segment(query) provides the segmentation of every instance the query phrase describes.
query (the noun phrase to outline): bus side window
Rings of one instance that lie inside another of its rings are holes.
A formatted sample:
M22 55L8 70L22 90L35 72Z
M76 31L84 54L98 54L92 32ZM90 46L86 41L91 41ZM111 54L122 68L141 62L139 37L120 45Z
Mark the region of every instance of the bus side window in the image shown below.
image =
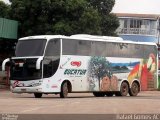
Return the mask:
M136 58L143 58L144 52L144 47L142 45L138 44L133 44L133 50L134 48L133 52L134 51L133 57Z
M63 39L62 42L62 54L65 55L77 55L77 40Z
M91 48L91 42L89 41L85 41L84 40L76 42L78 43L77 46L77 55L90 56Z
M148 58L151 53L155 55L157 54L157 50L156 46L146 45L144 47L144 58L148 59Z
M118 57L119 54L118 49L118 45L117 47L118 44L117 43L107 42L106 45L106 56L109 57Z
M106 56L106 43L104 42L96 42L95 49L95 55L98 56Z
M117 57L122 57L127 58L128 57L129 45L126 43L119 43L118 48L119 53L118 54L119 56Z

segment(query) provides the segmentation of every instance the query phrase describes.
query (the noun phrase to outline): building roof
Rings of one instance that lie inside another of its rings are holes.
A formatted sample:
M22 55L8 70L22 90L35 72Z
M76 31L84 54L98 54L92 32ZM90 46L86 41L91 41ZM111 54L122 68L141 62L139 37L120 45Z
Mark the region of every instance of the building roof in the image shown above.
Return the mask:
M158 19L160 16L160 15L154 14L135 14L131 13L133 14L129 13L115 13L119 18L123 18L126 17L124 18L134 17L148 19Z

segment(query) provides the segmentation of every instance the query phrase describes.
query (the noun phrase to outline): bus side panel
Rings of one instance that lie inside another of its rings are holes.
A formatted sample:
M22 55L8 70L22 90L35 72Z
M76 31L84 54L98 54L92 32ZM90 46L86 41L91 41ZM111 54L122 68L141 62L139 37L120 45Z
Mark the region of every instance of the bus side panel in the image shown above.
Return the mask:
M101 57L96 56L90 58L89 70L88 68L90 74L89 75L90 80L88 81L93 84L94 84L94 82L95 78L98 82L99 80L99 91L119 91L120 89L121 84L123 81L124 80L128 80L128 83L131 84L135 78L134 77L129 78L130 73L136 65L141 64L139 63L143 60L142 59L126 58L108 57ZM92 90L93 91L95 91L93 87ZM137 78L139 80L138 76L136 76ZM142 71L139 71L136 73L140 72Z
M102 91L119 91L120 89L121 82L124 80L128 80L128 82L130 86L128 87L131 87L132 82L135 80L139 80L141 84L141 90L146 91L144 90L149 90L156 89L157 79L157 64L156 55L152 54L149 54L148 59L144 59L128 58L123 58L105 57L91 57L89 66L91 71L89 72L90 74L90 79L94 80L96 78L100 81L99 90Z
M72 91L75 92L81 92L81 91L85 92L90 91L89 89L89 85L91 85L88 80L89 80L89 76L88 78L89 73L88 66L90 59L90 57L86 56L77 56L67 55L63 55L62 58L62 60L60 64L60 69L62 72L61 76L63 76L62 79L64 80L68 79L71 82L72 86ZM97 91L99 90L99 85L98 87L99 82L98 84L99 81L95 81L96 86L94 86Z
M111 57L89 56L84 56L64 55L62 56L58 71L56 73L51 79L52 83L50 91L52 91L56 90L56 92L60 92L60 88L63 81L65 80L69 80L72 86L72 92L79 92L100 91L119 91L120 89L120 85L123 80L128 80L129 84L131 85L134 80L139 80L141 84L141 90L149 90L153 88L155 88L157 74L157 66L155 58L154 60L154 56L153 54L148 56L150 57L147 59L125 58ZM47 84L46 87L48 87Z

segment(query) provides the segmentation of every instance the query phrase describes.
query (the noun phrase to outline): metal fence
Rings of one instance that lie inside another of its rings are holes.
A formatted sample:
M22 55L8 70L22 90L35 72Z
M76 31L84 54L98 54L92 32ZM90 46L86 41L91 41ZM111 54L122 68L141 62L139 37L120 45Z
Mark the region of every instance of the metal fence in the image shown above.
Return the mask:
M152 29L148 30L149 29L134 28L119 28L118 30L117 28L117 33L120 34L131 34L144 35L149 35L156 36L157 34L157 30L156 29Z

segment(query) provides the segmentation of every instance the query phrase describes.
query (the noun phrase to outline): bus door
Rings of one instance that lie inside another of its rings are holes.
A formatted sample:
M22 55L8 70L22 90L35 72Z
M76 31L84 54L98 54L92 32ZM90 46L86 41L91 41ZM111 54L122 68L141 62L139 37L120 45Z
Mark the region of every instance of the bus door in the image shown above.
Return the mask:
M46 48L43 64L43 78L47 78L53 76L57 70L59 65L60 57L60 39L53 39L49 41L47 46Z

